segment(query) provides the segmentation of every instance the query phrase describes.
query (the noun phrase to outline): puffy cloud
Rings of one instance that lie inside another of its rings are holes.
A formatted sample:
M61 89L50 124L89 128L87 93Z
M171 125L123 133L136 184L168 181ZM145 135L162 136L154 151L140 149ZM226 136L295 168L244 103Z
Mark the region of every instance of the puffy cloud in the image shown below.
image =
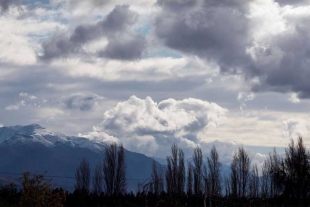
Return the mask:
M298 98L298 94L294 93L292 93L288 99L290 102L295 103L300 103L300 99Z
M10 105L6 107L5 106L5 110L11 111L14 110L19 110L19 106L20 108L19 104L14 104L16 105Z
M309 120L298 118L291 118L284 120L282 124L283 131L282 132L284 138L295 139L300 136L304 137L302 138L307 138L309 137L309 133L310 125Z
M222 72L227 72L230 70L236 71L240 66L249 66L249 59L245 54L244 48L251 42L248 33L249 22L246 17L246 13L249 8L249 1L216 1L210 0L202 1L197 0L193 1L158 1L158 5L162 8L162 12L159 13L154 23L156 36L161 39L166 46L183 52L188 54L197 55L202 58L208 60L216 60L221 67ZM180 12L182 12L182 16L179 16Z
M288 6L280 5L273 0L229 1L200 0L190 1L166 1L158 0L157 3L160 9L154 21L155 33L158 38L168 47L188 55L194 55L208 61L215 61L220 67L221 72L225 74L242 74L254 92L264 91L291 92L297 93L299 98L310 98L309 82L306 77L309 77L309 51L310 45L308 40L310 34L308 21L310 17L309 13L310 7L306 5L306 1L298 1L298 6L292 1L286 1L285 4L295 4L295 6ZM182 11L182 16L178 15Z
M103 99L103 97L96 95L98 94L86 93L79 93L75 94L72 94L68 96L62 98L61 103L65 109L77 109L83 111L87 111L91 110L100 103Z
M103 121L98 125L94 127L94 132L104 132L119 139L128 148L135 151L142 151L150 155L154 153L158 154L163 153L167 153L172 143L177 143L184 148L188 148L188 153L191 153L191 150L200 140L197 134L209 128L217 127L223 123L228 110L214 103L191 98L182 100L169 99L156 103L149 97L142 99L133 96L128 100L123 102L119 102L114 108L105 112L103 116Z
M105 48L95 52L97 56L114 59L127 60L137 59L141 58L143 52L146 46L146 42L145 37L132 31L131 27L137 22L138 14L130 9L129 5L123 5L121 6L117 5L107 16L106 18L94 24L85 24L77 26L74 30L72 34L68 36L67 33L63 33L59 32L54 34L51 38L44 42L42 46L44 51L42 56L40 56L41 59L49 61L55 58L64 58L73 55L82 55L86 53L91 56L92 54L86 52L82 47L104 37L108 42Z

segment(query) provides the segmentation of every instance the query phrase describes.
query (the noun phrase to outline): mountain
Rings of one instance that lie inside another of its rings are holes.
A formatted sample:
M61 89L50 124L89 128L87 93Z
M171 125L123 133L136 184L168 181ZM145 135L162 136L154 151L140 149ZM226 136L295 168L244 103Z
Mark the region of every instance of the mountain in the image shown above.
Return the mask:
M37 124L32 124L34 125L3 127L0 128L0 180L8 182L19 178L21 173L27 171L42 173L47 172L46 177L51 177L53 183L57 186L71 191L74 189L75 179L74 180L75 171L82 159L85 158L90 162L91 169L94 169L97 164L103 161L103 156L104 142L96 142L85 138L79 137L67 136L63 134L49 131L49 130ZM150 177L151 173L152 159L142 154L137 153L125 150L125 155L127 167L127 173L128 191L136 191L138 182L142 182Z

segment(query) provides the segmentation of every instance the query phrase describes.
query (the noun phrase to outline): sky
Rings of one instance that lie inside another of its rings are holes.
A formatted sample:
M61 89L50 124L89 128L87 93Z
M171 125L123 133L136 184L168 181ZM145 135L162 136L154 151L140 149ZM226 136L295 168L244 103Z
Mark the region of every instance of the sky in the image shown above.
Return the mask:
M210 141L220 148L223 156L240 144L251 146L258 151L264 147L286 147L291 139L296 139L299 135L303 136L306 146L310 144L309 100L310 96L310 1L304 0L112 0L0 0L0 126L23 125L37 123L51 130L69 135L82 136L95 140L121 142L129 149L151 156L162 157L168 154L171 143L176 143L189 153L197 145L210 149ZM263 152L252 155L259 160L264 158Z

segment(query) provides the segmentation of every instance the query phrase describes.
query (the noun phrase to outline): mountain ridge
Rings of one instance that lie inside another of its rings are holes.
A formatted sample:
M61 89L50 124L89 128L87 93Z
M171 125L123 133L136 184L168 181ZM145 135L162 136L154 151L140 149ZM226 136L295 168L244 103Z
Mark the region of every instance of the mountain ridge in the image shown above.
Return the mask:
M0 127L0 172L21 173L27 171L42 173L47 171L47 175L54 175L61 176L58 178L53 178L55 185L70 191L74 191L74 179L75 171L82 159L86 158L89 162L92 170L96 165L102 162L104 157L103 150L105 146L105 142L94 141L83 137L67 136L63 134L51 131L37 124L31 124L33 125L4 127ZM132 152L125 149L125 158L127 165L127 173L128 191L134 191L139 181L142 182L150 177L151 173L151 168L153 159L140 153ZM61 178L60 177L72 177L69 179Z

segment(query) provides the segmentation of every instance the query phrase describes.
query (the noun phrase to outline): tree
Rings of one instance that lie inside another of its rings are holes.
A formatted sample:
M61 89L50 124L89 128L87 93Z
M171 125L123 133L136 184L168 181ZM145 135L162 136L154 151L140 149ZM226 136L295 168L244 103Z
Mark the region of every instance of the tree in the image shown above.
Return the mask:
M62 202L64 202L66 198L65 195L64 191L60 190L56 191L53 191L53 186L54 185L50 184L51 180L44 177L44 174L35 174L31 175L30 172L25 172L24 171L22 179L21 177L22 183L21 196L19 204L20 206L39 207L43 206L50 207L63 207Z
M310 162L309 164L310 157L309 153L303 143L302 137L299 137L296 144L294 142L292 138L291 142L285 152L286 158L285 156L284 163L285 181L284 194L289 197L296 199L307 198L309 194L310 188Z
M258 168L256 164L252 166L249 182L249 196L253 198L253 197L256 198L260 195L258 195L259 191L259 181Z
M89 162L84 158L81 162L79 166L76 170L75 176L76 182L75 188L79 193L88 194L90 189L90 169Z
M99 196L102 192L103 180L103 172L102 165L100 164L98 164L95 169L93 177L93 191L94 195L95 195Z
M177 144L173 144L171 148L172 154L172 155L167 157L167 163L166 178L167 192L170 194L180 194L184 193L185 177L185 176L184 155L183 150L178 148Z
M194 150L193 157L194 169L193 167L194 181L194 193L198 195L200 195L202 192L202 174L203 158L201 149L197 146Z
M249 157L243 147L239 147L237 152L235 152L231 165L231 190L234 196L238 196L239 198L244 197L246 197L249 178L250 172L250 166L251 162Z
M164 191L164 175L162 167L153 159L152 164L152 172L151 176L152 180L152 187L151 191L158 195Z
M266 178L267 179L269 180L269 186L267 186L269 191L269 197L274 197L282 194L283 190L284 178L285 180L284 164L283 160L276 151L276 150L274 147L273 153L269 153L269 156L265 163L265 166L266 164L268 174Z
M262 169L262 173L260 185L261 197L262 198L266 198L270 197L270 189L271 181L269 171L269 167L268 160L265 160Z
M127 183L126 182L126 171L125 154L123 145L118 146L115 142L106 146L104 152L103 173L104 171L104 184L105 190L108 195L115 195L122 194L126 192Z
M219 157L216 149L215 146L213 146L210 153L210 158L206 159L208 160L208 170L209 168L208 174L208 178L210 185L211 195L220 195L221 193L222 186L221 185L221 180L220 169L221 165L219 161Z
M187 181L187 194L190 195L193 193L193 167L191 163L189 162L188 161L188 166Z

